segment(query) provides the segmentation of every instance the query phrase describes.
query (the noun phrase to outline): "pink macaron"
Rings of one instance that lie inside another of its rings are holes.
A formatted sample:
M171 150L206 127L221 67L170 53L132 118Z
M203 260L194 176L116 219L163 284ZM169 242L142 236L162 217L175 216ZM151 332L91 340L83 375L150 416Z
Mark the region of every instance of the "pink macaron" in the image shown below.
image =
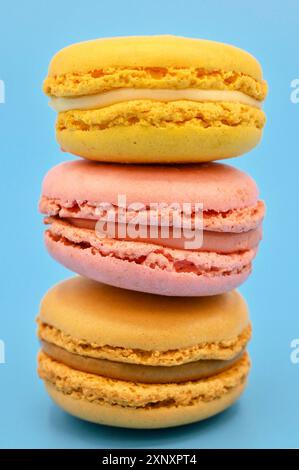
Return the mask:
M82 161L61 163L48 172L43 182L40 210L46 217L45 243L50 254L59 262L68 268L86 277L118 287L162 295L177 296L200 296L220 294L235 288L245 281L251 271L252 262L262 235L262 222L265 210L264 203L258 198L258 189L253 179L246 174L228 165L213 163L183 166L129 166L97 163Z

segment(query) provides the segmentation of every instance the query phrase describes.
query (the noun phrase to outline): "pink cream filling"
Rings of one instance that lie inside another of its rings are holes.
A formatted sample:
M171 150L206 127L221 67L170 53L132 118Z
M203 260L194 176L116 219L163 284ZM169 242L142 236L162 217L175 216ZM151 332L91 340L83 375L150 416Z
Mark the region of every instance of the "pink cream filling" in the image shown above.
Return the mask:
M211 251L221 253L231 253L251 249L257 246L262 237L262 228L260 224L256 229L249 230L248 232L235 233L223 232L216 232L203 230L202 246L198 248L192 248L193 251ZM120 240L149 243L174 249L188 249L188 244L195 236L194 232L185 228L181 231L179 239L171 226L168 233L161 233L161 227L157 227L157 234L150 233L150 227L143 227L144 230L141 236L131 238L130 236L119 236L119 232L124 234L124 224L119 224L115 223L115 234L113 238ZM96 227L97 220L74 218L61 218L75 227L81 228L94 231Z
M161 226L155 226L155 230L147 222L148 210L142 211L145 220L133 233L127 230L127 223L131 223L137 212L132 211L126 211L125 223L112 225L114 232L101 241L100 230L101 225L96 223L107 220L105 213L99 212L96 203L85 201L63 201L42 196L39 206L41 212L47 215L45 222L52 225L50 230L53 234L65 237L73 242L80 239L80 243L92 241L91 246L110 246L113 241L119 244L126 244L126 250L130 251L133 246L137 249L138 245L143 249L156 246L170 250L180 250L181 254L186 253L192 254L201 253L225 255L243 254L248 251L255 252L262 237L262 222L265 211L264 201L258 201L255 205L223 212L209 210L203 212L203 224L202 239L196 244L190 244L195 237L194 228L197 221L192 214L190 219L192 230L185 228L178 231L171 226L168 231L161 232ZM118 209L115 205L116 214ZM107 224L105 230L107 234Z

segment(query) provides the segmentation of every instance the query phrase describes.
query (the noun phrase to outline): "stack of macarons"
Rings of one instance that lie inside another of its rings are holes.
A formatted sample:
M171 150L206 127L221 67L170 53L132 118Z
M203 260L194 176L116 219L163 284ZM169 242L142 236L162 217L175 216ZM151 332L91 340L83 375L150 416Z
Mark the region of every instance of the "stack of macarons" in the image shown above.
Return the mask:
M265 116L261 108L267 90L259 63L249 54L235 47L210 41L168 36L100 39L76 44L59 51L53 58L44 85L51 107L57 111L56 135L62 150L83 158L58 164L48 172L43 181L40 208L46 225L45 242L48 251L54 259L79 275L54 286L43 298L38 319L38 336L42 345L38 360L39 374L54 402L73 415L96 423L135 428L156 428L180 425L201 420L220 412L236 401L245 387L250 365L246 347L251 335L251 327L246 302L236 290L249 276L261 237L265 205L259 198L258 187L250 176L233 167L212 161L238 156L253 148L261 139Z

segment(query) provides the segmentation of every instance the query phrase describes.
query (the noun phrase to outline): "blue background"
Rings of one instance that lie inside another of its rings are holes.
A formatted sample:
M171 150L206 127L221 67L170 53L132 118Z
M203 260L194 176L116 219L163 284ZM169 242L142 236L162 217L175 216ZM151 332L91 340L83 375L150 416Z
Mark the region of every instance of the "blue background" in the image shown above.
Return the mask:
M182 1L168 0L99 2L87 0L83 2L56 0L49 2L27 0L26 2L2 1L0 8L0 78L6 83L6 104L0 104L1 208L1 294L0 337L6 343L6 364L0 364L0 447L88 448L143 447L195 448L234 447L299 447L299 408L298 404L299 366L290 362L290 340L299 337L298 292L298 173L299 169L298 140L299 105L290 102L290 81L299 77L299 1ZM250 173L256 180L268 207L264 230L264 237L252 277L241 289L249 303L254 327L254 338L250 346L253 365L249 386L239 403L221 415L204 422L171 430L149 431L130 431L88 424L68 416L52 404L36 374L36 353L38 348L34 322L40 300L48 288L71 274L47 256L42 243L42 219L37 210L41 181L48 169L67 157L59 151L54 139L54 114L47 106L47 100L40 89L50 59L55 52L70 43L102 36L168 33L212 39L234 44L251 52L261 61L270 90L265 108L268 120L262 143L252 153L229 162Z

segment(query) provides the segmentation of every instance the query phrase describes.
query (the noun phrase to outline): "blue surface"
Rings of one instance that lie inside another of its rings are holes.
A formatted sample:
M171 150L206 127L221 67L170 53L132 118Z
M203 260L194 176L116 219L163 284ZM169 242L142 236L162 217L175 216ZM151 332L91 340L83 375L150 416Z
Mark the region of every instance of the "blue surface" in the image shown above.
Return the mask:
M1 240L1 295L0 338L5 342L6 364L0 364L0 447L92 448L141 447L197 448L234 447L298 447L299 408L298 404L299 364L291 364L291 339L299 338L297 249L298 225L298 130L299 106L290 102L290 82L299 77L298 58L299 3L295 1L189 1L117 1L107 2L89 1L81 2L54 0L50 3L29 0L25 2L1 1L0 56L0 77L6 84L6 104L0 104L1 196L2 207ZM47 99L42 95L41 86L50 58L60 48L73 42L102 36L167 33L212 39L235 44L253 53L262 63L265 77L270 85L270 93L265 107L268 119L263 141L250 155L229 162L252 174L256 180L268 207L262 244L252 277L241 289L249 303L254 327L254 338L250 347L253 364L249 387L239 403L221 415L202 423L171 430L138 432L91 425L67 416L50 402L35 372L37 345L34 322L40 299L50 286L71 274L47 256L42 243L42 222L37 209L41 181L46 171L66 157L59 150L54 139L54 114L47 106Z

